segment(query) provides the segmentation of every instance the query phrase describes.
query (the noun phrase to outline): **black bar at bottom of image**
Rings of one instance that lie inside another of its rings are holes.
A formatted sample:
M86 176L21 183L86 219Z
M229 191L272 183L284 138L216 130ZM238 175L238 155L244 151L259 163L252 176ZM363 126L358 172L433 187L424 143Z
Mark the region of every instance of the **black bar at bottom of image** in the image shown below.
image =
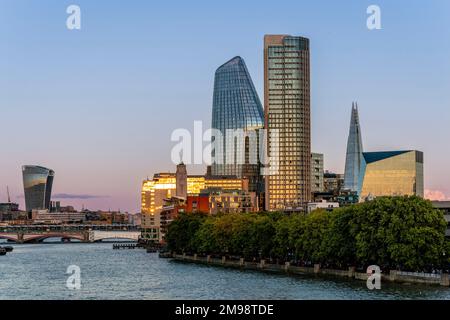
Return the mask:
M342 316L348 319L355 319L379 317L383 319L394 312L400 311L403 317L422 313L429 314L441 311L448 312L450 301L420 300L400 300L396 301L388 300L357 300L353 301L345 300L259 300L255 301L237 300L142 300L138 301L124 300L97 300L55 301L23 300L7 301L0 301L0 314L9 311L17 315L32 315L40 314L46 318L64 319L65 315L72 317L85 317L95 312L103 315L112 319L132 319L132 317L140 317L140 319L293 319L308 318L311 313L314 317L325 316Z

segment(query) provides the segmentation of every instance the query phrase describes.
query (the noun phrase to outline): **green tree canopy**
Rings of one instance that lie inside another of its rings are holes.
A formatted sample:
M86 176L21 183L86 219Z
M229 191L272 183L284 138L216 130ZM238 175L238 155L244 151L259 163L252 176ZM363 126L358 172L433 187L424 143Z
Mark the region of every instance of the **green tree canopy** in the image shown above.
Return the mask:
M317 210L309 214L255 213L229 214L210 216L203 214L182 214L170 224L166 238L170 250L181 252L194 252L206 254L224 254L237 255L248 258L278 258L282 260L292 259L332 265L341 268L352 266L365 267L374 263L385 269L398 268L404 270L428 270L432 268L449 268L450 250L450 240L445 238L446 222L442 212L433 208L431 202L417 197L381 197L372 201L340 208L333 211Z

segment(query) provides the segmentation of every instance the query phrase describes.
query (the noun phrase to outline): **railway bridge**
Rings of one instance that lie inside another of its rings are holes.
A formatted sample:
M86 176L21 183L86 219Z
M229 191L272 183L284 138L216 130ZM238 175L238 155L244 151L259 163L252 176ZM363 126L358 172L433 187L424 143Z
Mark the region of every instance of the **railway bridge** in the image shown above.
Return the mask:
M41 242L49 238L61 238L65 241L76 240L86 243L99 242L103 240L114 239L121 239L133 241L138 241L140 234L140 230L138 227L131 225L21 225L17 226L12 226L0 227L0 239L6 239L13 242L20 243L30 243Z

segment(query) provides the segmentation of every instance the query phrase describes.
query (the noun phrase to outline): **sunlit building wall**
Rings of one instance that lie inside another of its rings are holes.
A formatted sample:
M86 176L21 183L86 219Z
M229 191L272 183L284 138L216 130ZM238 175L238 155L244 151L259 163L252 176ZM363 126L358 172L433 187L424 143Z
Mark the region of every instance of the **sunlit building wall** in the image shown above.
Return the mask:
M364 201L373 198L383 196L393 196L416 195L422 197L424 196L424 190L423 153L419 151L392 151L390 152L371 152L363 153L363 162L361 171L360 194L360 201Z
M265 186L266 211L297 211L306 210L306 204L311 200L311 145L310 112L310 56L309 39L301 37L282 35L266 35L264 39L264 95L265 127L268 132L267 144L266 146L268 155L271 159L271 169L274 165L278 168L266 176Z
M142 201L141 208L142 213L152 214L161 209L163 204L163 200L175 195L176 191L176 179L175 174L169 173L159 173L161 174L156 174L152 180L144 180L142 188ZM242 190L243 186L243 179L231 178L218 178L213 177L209 178L199 175L187 176L187 191L188 195L193 195L200 194L201 190L213 188L220 188L226 190Z
M213 215L221 213L229 214L230 213L257 212L258 208L257 198L255 192L250 192L242 190L225 190L217 188L203 190L199 195L188 196L186 208L186 212L199 212L211 214Z
M161 237L159 231L161 220L160 214L163 208L164 200L176 195L176 173L160 173L154 175L153 179L143 181L141 192L142 232L143 237L152 240L159 240ZM200 175L187 176L187 195L199 195L202 190L212 188L220 188L224 190L242 190L245 185L245 179L214 177L207 177Z
M211 192L209 195L209 205L210 209L208 213L213 214L226 213L224 214L234 213L253 212L257 211L257 200L255 192L240 191L236 190L232 191L225 191L221 190L216 192Z

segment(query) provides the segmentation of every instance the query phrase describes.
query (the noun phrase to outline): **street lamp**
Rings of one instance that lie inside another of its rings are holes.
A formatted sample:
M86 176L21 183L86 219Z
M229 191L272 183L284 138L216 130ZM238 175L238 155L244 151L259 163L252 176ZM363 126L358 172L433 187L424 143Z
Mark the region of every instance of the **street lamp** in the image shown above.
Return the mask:
M446 254L444 250L443 252L443 264L442 273L446 272L445 271L444 269L446 265L445 258Z

